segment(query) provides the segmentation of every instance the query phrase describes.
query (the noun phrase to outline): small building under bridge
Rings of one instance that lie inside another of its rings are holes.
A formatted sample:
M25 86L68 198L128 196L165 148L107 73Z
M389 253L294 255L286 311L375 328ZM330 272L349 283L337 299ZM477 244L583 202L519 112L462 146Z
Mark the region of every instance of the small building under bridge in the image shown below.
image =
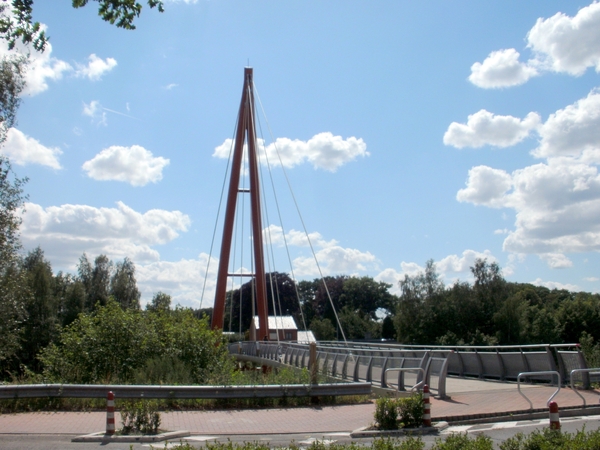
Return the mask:
M268 316L269 340L272 341L286 341L304 343L316 342L316 339L311 331L299 331L293 317L291 316ZM250 326L249 339L253 341L257 340L257 331L260 327L260 320L258 316L254 316Z

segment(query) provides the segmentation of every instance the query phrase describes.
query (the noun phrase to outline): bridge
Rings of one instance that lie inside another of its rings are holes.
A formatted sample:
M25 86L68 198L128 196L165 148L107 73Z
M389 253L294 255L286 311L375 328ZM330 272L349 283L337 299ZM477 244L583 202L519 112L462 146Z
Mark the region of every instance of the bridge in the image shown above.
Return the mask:
M576 369L576 380L585 390L590 388L590 375L586 361L577 344L506 346L409 346L396 343L367 343L328 341L316 344L316 362L318 372L328 377L342 381L371 383L375 389L393 389L401 391L412 388L423 382L429 385L434 395L441 399L446 399L448 377L455 377L504 382L515 381L523 374L523 381L538 383L551 383L555 381L554 372L559 375L560 383L565 385L571 382L571 372ZM247 341L230 344L229 351L239 359L253 362L257 364L281 367L309 368L310 345L287 342L273 342Z

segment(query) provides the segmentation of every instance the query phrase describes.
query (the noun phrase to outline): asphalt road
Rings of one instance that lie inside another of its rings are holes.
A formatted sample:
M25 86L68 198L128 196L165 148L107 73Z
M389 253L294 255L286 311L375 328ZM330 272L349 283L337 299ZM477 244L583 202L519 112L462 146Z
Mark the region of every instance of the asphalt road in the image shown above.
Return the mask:
M33 435L1 434L0 439L0 450L85 450L92 449L123 450L143 450L172 448L175 444L158 443L152 445L148 444L110 443L71 443L72 435ZM351 439L348 433L340 433L320 434L309 434L242 435L216 436L192 436L186 439L191 445L200 448L207 442L212 442L216 440L222 442L267 442L271 448L278 447L287 447L292 441L303 447L308 447L312 441L317 440L341 443L355 442L370 445L372 439ZM538 420L484 424L468 426L459 426L451 427L441 432L439 436L426 436L422 437L427 449L431 448L436 439L441 439L452 433L468 433L472 435L479 433L483 433L493 439L497 449L500 443L518 433L528 434L534 430L548 427L548 419ZM600 416L561 418L562 431L573 433L584 428L589 431L600 428Z

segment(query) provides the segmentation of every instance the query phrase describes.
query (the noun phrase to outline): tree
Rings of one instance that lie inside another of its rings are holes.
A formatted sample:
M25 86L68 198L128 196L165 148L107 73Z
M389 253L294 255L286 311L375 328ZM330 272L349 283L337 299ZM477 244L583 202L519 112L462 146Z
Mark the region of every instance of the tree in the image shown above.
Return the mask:
M85 287L86 294L85 311L92 311L97 303L104 305L107 303L110 292L110 284L113 268L113 264L106 255L100 255L95 259L93 268L86 255L85 252L80 259L78 267L79 278Z
M314 318L310 324L310 330L314 332L315 338L319 341L330 341L336 339L336 330L335 328L329 319L324 319Z
M45 34L39 22L32 22L33 0L9 0L0 0L0 37L8 42L9 49L13 49L17 41L21 41L25 44L32 44L35 50L44 51L49 38ZM98 14L104 20L121 28L131 30L135 29L134 20L139 17L142 10L142 4L133 0L96 0L99 4ZM162 0L146 0L150 8L157 8L159 12L164 12L164 5ZM90 0L72 0L72 7L77 8L86 6Z
M22 266L31 295L26 303L27 317L24 327L22 350L20 357L21 362L35 369L37 365L36 358L41 349L50 344L57 335L59 326L58 319L58 307L54 292L54 279L50 262L45 259L42 248L38 247L29 252L23 261Z
M21 247L18 230L21 222L19 213L26 198L23 192L22 187L26 180L20 179L13 175L9 161L4 157L0 156L0 364L14 356L19 351L21 344L22 325L26 317L26 310L25 305L30 295L25 278L18 264L18 252Z
M135 266L131 260L126 257L122 263L117 263L115 272L110 283L110 293L121 306L123 308L129 308L140 309L140 301L141 294L137 287L135 275Z
M146 310L154 312L163 311L169 311L171 304L171 296L165 293L159 291L159 292L154 295L150 303L146 304Z
M25 85L24 77L25 73L26 61L24 57L10 56L4 56L0 64L0 144L6 140L8 129L12 127L16 121L16 114L21 101L20 95Z

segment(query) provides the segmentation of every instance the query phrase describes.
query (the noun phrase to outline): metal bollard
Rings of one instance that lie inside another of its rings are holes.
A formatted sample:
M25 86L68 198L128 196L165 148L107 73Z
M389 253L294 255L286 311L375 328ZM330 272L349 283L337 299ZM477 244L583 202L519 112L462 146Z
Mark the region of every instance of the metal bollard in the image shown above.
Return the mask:
M558 406L556 402L552 401L549 405L549 419L550 429L556 430L560 430L561 426L560 424L559 411Z
M115 431L115 422L114 413L115 409L114 394L112 391L109 391L107 397L107 411L106 434L109 435L114 435Z
M423 387L423 404L424 408L423 421L423 427L431 427L432 425L430 409L431 404L430 403L430 392L429 387L426 383Z

